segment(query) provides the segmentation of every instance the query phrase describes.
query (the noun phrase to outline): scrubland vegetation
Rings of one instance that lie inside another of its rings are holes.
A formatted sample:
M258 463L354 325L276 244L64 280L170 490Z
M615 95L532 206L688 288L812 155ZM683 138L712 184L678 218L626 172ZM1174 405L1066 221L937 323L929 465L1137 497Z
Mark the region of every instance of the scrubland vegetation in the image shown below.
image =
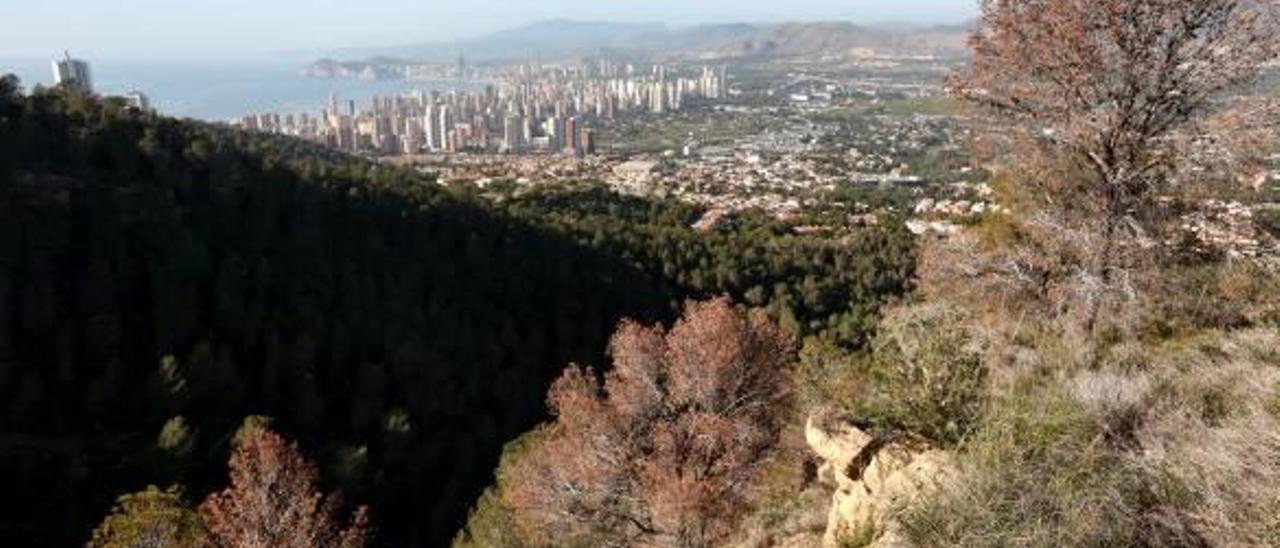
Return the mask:
M275 429L313 460L326 491L342 490L346 506L367 505L375 545L438 545L449 541L491 478L504 444L545 420L544 393L568 362L600 371L611 332L624 319L653 323L678 317L681 302L724 294L759 307L794 333L851 349L862 345L881 305L906 290L914 263L913 240L905 230L867 227L840 244L798 234L761 216L742 216L740 224L704 234L690 227L704 210L678 202L620 197L593 186L544 189L497 204L441 187L431 177L330 152L307 144L135 111L120 103L61 89L23 91L16 79L0 78L0 397L0 473L11 480L0 502L0 543L59 546L83 542L121 493L141 492L127 507L168 509L219 489L233 434L247 416L270 416Z
M15 483L1 535L51 544L77 535L53 530L38 512L58 508L67 523L97 522L93 546L328 546L445 542L507 439L498 467L453 540L454 546L870 546L1280 546L1280 253L1247 254L1187 231L1184 219L1220 192L1268 199L1267 189L1246 189L1274 144L1277 105L1251 87L1280 53L1276 3L1227 0L985 0L970 65L952 77L951 91L970 108L976 151L1008 213L987 213L954 235L912 241L896 229L870 229L837 245L806 239L749 216L734 230L700 235L687 228L695 212L682 205L619 197L594 189L543 189L493 207L442 191L408 173L334 159L296 163L272 144L140 115L56 91L21 97L8 80L0 98L0 135L57 152L45 161L0 155L6 251L0 278L0 373L5 447L0 470L36 478ZM936 477L842 530L830 528L843 508L867 508L848 487L922 470L892 463L928 452ZM1251 221L1263 249L1278 249L1276 209L1263 209ZM70 500L96 480L91 500L21 501L58 482ZM835 468L816 445L850 453ZM220 478L230 452L230 486ZM146 302L136 315L120 302Z
M879 439L913 438L948 450L954 457L954 479L891 511L906 542L920 546L1272 546L1280 544L1280 330L1280 267L1274 256L1248 257L1184 234L1180 219L1216 193L1238 195L1239 174L1256 169L1274 130L1274 104L1247 92L1265 62L1277 56L1273 5L1220 1L987 2L971 68L955 76L953 90L982 113L981 138L1001 141L995 158L997 199L1014 213L987 215L957 236L923 242L916 294L884 315L867 347L854 353L815 339L805 342L791 371L797 403L786 420L798 425L814 409L833 411ZM782 430L771 465L761 468L750 491L755 511L744 516L734 543L761 546L816 541L822 514L794 428ZM882 534L870 524L847 533L843 545L860 546L878 543ZM1274 216L1265 208L1255 219L1258 237L1275 249Z

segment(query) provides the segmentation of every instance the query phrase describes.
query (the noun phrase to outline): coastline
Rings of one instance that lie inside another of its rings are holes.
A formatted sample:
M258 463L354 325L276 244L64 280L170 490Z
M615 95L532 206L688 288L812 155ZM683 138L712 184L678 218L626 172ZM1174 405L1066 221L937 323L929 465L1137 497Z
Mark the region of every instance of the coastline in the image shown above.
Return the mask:
M258 62L126 63L88 59L92 66L95 90L104 94L117 94L136 89L148 95L158 110L165 115L213 121L227 121L247 114L271 112L283 114L320 113L332 93L342 100L353 100L363 105L376 96L389 96L424 91L474 90L483 88L484 82L440 80L368 80L311 78L303 74L304 66L293 63ZM23 87L29 90L36 85L52 85L49 61L0 59L0 74L14 73L20 77Z

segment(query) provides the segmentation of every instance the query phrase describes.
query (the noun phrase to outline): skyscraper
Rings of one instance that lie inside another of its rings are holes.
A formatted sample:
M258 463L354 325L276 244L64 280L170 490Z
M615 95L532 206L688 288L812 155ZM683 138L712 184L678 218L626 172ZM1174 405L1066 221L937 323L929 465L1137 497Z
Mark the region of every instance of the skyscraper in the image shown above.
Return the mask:
M432 101L424 108L424 119L425 139L427 148L433 150L439 150L443 148L441 127L438 121L439 117L436 105Z
M651 112L659 114L666 112L668 105L667 85L662 82L654 82L650 87L650 108Z
M564 151L569 154L575 155L579 155L581 151L580 146L580 128L578 117L568 117L564 123Z
M329 100L328 105L325 111L326 116L335 119L340 116L340 112L336 95L331 92L329 96Z
M560 150L564 148L565 143L564 134L565 124L564 120L558 117L552 116L544 121L544 133L549 137L549 141L552 151Z
M533 120L527 116L524 116L521 121L521 133L522 143L526 145L530 144L534 138Z
M581 154L589 156L595 155L596 151L596 139L594 130L588 127L584 127L581 132Z
M69 53L64 52L64 59L53 61L52 65L56 84L67 88L79 90L85 93L93 93L91 72L89 64L84 61L70 58Z
M523 145L521 127L521 118L514 116L509 116L504 119L503 148L505 152L518 152L523 149Z
M443 151L453 152L456 142L453 138L454 121L451 109L447 104L438 109L438 118L437 122L439 139L438 148Z

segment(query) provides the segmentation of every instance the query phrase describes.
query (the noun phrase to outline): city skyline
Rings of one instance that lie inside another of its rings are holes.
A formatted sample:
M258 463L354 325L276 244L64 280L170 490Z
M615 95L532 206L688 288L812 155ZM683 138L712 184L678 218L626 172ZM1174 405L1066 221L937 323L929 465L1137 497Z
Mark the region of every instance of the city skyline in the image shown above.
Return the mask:
M726 67L676 70L664 65L637 65L602 59L564 66L512 65L483 76L461 65L449 68L457 78L483 77L492 82L481 91L469 92L420 90L412 94L373 97L372 108L357 109L357 100L340 101L332 94L322 115L263 112L243 116L233 124L247 130L288 135L347 151L390 156L466 152L565 154L579 156L594 154L596 124L630 112L644 112L660 115L681 110L688 100L718 101L728 96Z
M0 21L0 33L8 38L0 46L0 59L42 59L69 49L95 59L128 58L149 60L196 59L243 59L265 54L305 56L351 48L386 48L471 38L547 19L662 23L677 26L713 23L835 20L867 24L888 23L941 24L962 22L977 15L977 0L903 0L890 5L872 0L798 0L785 5L714 0L695 4L673 0L623 0L606 4L572 0L479 0L462 3L425 3L397 0L358 4L336 0L314 0L304 6L230 0L194 3L173 11L163 0L131 0L109 4L84 0L4 0L6 15Z

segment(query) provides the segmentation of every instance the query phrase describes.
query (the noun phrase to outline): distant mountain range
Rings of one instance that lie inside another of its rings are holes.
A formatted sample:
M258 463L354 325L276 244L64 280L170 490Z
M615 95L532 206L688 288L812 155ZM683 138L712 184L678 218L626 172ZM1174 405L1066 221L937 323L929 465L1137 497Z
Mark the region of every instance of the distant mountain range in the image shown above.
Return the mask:
M463 55L467 60L480 62L531 59L554 60L608 51L613 54L675 59L726 59L760 57L837 57L867 54L959 56L963 53L969 26L899 27L863 26L845 22L754 24L719 24L679 27L655 23L625 23L549 20L469 39L386 48L346 50L334 54L347 61L325 60L312 67L318 74L338 68L342 72L356 73L369 67L411 62L448 61Z

